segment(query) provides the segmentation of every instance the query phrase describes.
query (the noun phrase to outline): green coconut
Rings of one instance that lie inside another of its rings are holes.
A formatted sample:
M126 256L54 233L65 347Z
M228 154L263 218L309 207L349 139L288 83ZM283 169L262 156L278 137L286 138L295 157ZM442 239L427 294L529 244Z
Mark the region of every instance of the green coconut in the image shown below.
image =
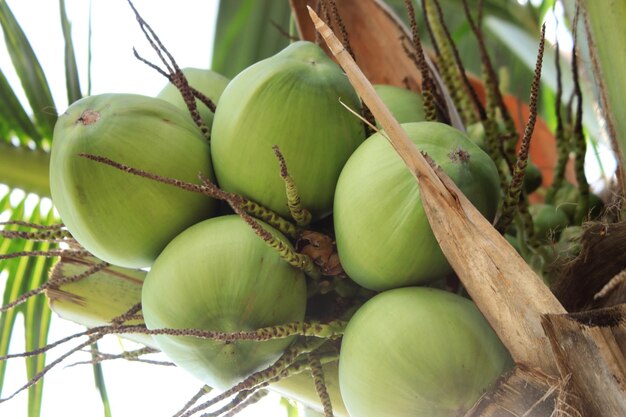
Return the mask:
M477 145L486 152L488 151L486 141L486 135L484 126L480 121L475 123L471 124L466 127L466 133L469 139Z
M472 301L458 295L437 289L421 287L407 287L382 292L365 303L355 314L349 322L342 340L339 364L339 384L342 397L351 417L453 417L462 416L512 363L507 351Z
M524 181L524 188L525 192L529 194L539 189L543 182L543 176L540 170L535 164L530 161L528 161L527 167L525 172Z
M378 291L403 286L425 284L446 275L451 269L433 234L421 203L419 189L415 179L384 136L378 133L368 138L348 160L339 178L335 198L333 218L339 258L346 273L361 286ZM487 219L494 217L500 199L499 178L495 164L482 150L458 130L444 124L435 122L420 122L401 125L421 152L427 153L446 173Z
M322 218L331 212L335 187L341 169L350 155L364 139L364 129L360 120L343 105L358 113L361 108L360 100L342 70L315 43L300 41L292 44L274 56L250 66L235 77L224 90L216 111L212 132L212 150L217 181L223 189L243 195L275 211L284 217L289 217L285 185L280 176L280 166L272 148L276 144L285 158L289 173L294 180L300 194L302 205L312 213L314 219Z
M285 262L278 253L257 236L247 223L234 214L209 219L190 227L178 236L165 248L148 273L142 292L142 308L147 328L196 329L228 332L245 331L303 320L306 306L306 286L303 273ZM155 342L172 361L210 386L225 389L239 382L252 373L272 364L292 341L293 337L264 341L243 341L229 342L200 339L186 336L159 335L154 337ZM266 230L287 243L286 238L270 226L259 222Z
M84 98L74 103L57 119L51 151L50 182L52 199L64 223L77 241L97 257L112 264L129 268L148 267L170 240L190 225L212 216L216 208L216 202L204 195L186 191L148 179L135 176L112 167L78 156L83 153L101 156L148 172L195 183L199 173L214 179L211 162L209 145L186 113L161 99L129 94L105 94Z
M537 237L542 240L557 240L560 234L570 223L569 219L565 211L555 205L540 203L529 205L529 211L533 219L534 228L534 232Z
M400 123L404 123L424 121L425 117L422 96L416 92L403 88L395 86L379 84L375 84L374 88L383 102L390 111L396 120ZM379 122L377 125L380 128Z
M189 68L181 69L190 86L196 89L210 99L215 104L217 104L222 93L230 79L212 70L200 68ZM173 104L186 112L189 111L187 106L179 91L172 83L168 83L156 96ZM214 113L201 101L196 98L196 106L201 117L209 129L212 127Z
M580 201L580 192L577 186L566 181L557 191L554 197L554 204L568 216L570 223L574 223ZM589 209L587 218L595 219L599 216L604 208L604 203L598 195L590 191L589 196Z

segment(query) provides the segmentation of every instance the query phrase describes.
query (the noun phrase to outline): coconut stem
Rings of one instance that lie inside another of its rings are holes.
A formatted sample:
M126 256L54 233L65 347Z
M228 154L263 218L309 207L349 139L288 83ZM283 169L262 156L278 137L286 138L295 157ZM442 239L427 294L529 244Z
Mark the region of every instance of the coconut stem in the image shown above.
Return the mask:
M302 206L301 199L295 182L291 176L289 175L285 159L278 146L279 145L274 145L272 148L280 164L280 175L285 183L288 207L291 215L298 225L302 227L307 226L311 220L311 214L307 209Z
M137 21L146 38L167 70L166 72L159 68L154 64L141 57L134 47L133 52L136 58L149 66L167 78L180 92L194 122L199 128L206 139L210 141L210 131L199 113L197 108L195 99L198 98L214 112L216 107L213 102L206 96L190 86L185 76L172 55L165 47L149 24L141 16L131 0L127 0L135 15Z
M21 239L37 241L59 242L72 237L68 230L59 228L51 228L49 229L44 229L33 232L10 230L0 230L0 236L9 239Z
M424 104L425 120L432 121L438 120L438 100L436 88L430 69L426 61L417 25L414 8L410 0L406 0L405 4L407 8L409 16L413 46L415 50L414 61L421 74L422 80L422 93Z
M214 412L202 414L201 417L211 417L224 416L224 413L229 413L237 409L242 405L247 404L247 401L254 398L255 394L260 391L247 390L243 390L238 393L232 400L222 407ZM192 409L181 415L181 417L190 417L197 412L207 408L211 405L213 405L212 401L208 401L212 403L205 406L206 402Z
M463 68L459 66L460 60L456 47L447 27L440 4L438 0L428 0L423 2L427 12L427 17L434 37L433 42L437 43L439 54L439 60L438 67L454 103L457 108L461 109L464 124L469 124L476 121L476 116L471 105L462 77ZM428 8L425 3L429 4Z
M573 24L573 34L572 61L571 66L576 102L576 110L573 129L573 140L575 152L575 170L579 193L578 207L575 216L575 220L576 224L581 224L588 215L590 201L590 189L589 184L586 178L584 166L587 147L586 140L583 131L582 121L583 111L583 99L579 79L578 67L577 40L577 23L580 13L580 2L577 2L576 12Z
M463 0L463 6L466 17L471 29L475 36L478 44L483 71L483 75L486 93L487 109L487 116L490 122L485 124L485 131L487 135L487 141L490 151L490 155L499 166L503 158L512 174L515 155L515 145L517 141L517 130L505 104L499 85L498 77L487 51L486 44L480 24L482 11L482 7L479 8L479 18L477 24L472 15L467 0ZM498 115L504 120L504 134L500 134L497 123Z
M73 354L90 345L100 339L103 335L96 334L91 336L87 341L77 346L65 353L55 360L46 365L41 371L36 374L25 384L19 388L10 395L8 397L0 398L0 403L2 403L12 399L18 394L23 391L38 383L44 376L47 372Z
M168 362L144 359L142 356L159 352L158 350L148 347L138 349L131 351L126 351L119 354L112 354L104 353L100 351L92 345L92 347L90 351L92 355L92 359L88 361L84 361L76 362L66 367L68 368L80 365L92 364L93 365L103 363L101 362L121 359L134 362L139 362L152 365L169 366L176 366L173 362Z
M215 397L193 408L186 410L180 417L188 417L202 410L212 406L236 394L238 397L244 393L249 393L266 386L273 382L286 376L285 374L291 365L292 366L299 356L321 346L323 342L318 341L311 344L302 341L294 344L286 350L276 362L268 367L249 376L239 383Z
M238 414L245 408L258 402L264 397L268 395L269 391L264 389L260 389L255 392L251 395L244 401L234 407L228 412L222 415L224 417L233 417Z
M309 256L298 253L282 240L274 235L270 232L262 227L257 221L238 207L231 204L233 209L253 230L260 238L264 240L266 244L279 253L280 257L290 265L303 271L308 276L314 279L319 279L321 273Z
M88 256L91 254L84 250L58 249L51 249L44 251L23 251L6 254L0 254L0 260L11 259L21 257L38 257L42 256L47 257L54 257L67 255L68 256Z
M19 188L28 193L35 193L41 196L50 196L49 166L50 162L50 153L39 149L31 150L24 146L16 146L3 140L0 143L0 178L2 178L2 183L15 188Z
M204 385L183 407L183 408L178 411L173 417L180 417L204 396L210 393L213 389L208 385Z
M553 203L556 193L561 187L565 179L565 171L567 162L569 158L570 146L569 136L565 131L565 124L563 119L562 102L563 89L562 86L562 76L560 60L560 49L558 41L556 44L555 58L556 78L557 83L555 95L555 105L556 125L555 136L557 144L557 164L554 173L553 181L546 193L545 200L549 204Z
M12 221L0 222L0 226L5 226L9 225L14 226L18 226L31 228L39 230L55 230L63 228L65 226L62 224L42 225L40 224L27 222L23 221L11 220Z
M325 324L316 321L306 322L295 322L261 328L250 331L228 332L197 329L173 329L169 328L155 329L147 329L144 324L136 325L100 326L98 331L106 332L114 334L127 334L138 333L152 335L186 336L201 339L215 340L229 342L248 340L257 341L263 341L286 338L296 336L301 336L314 337L322 339L334 339L340 337L344 332L347 322L343 320L337 319Z
M502 233L509 227L518 209L523 194L524 178L528 161L530 142L534 128L537 116L537 106L539 89L545 40L545 23L542 28L534 76L531 86L530 103L530 113L528 121L526 125L521 145L517 155L517 159L513 168L512 177L510 182L504 199L502 213L496 224L496 228Z
M314 355L309 355L309 365L311 369L311 373L314 380L315 388L317 392L323 407L325 417L333 417L332 404L328 392L325 381L324 376L322 365L319 358Z

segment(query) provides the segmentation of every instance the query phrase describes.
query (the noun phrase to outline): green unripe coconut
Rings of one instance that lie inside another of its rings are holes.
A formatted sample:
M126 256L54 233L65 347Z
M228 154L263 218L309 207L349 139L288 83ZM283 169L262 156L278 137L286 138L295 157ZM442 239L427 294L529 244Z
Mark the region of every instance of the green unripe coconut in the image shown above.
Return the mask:
M300 41L292 44L274 56L254 64L236 76L225 89L216 111L212 132L212 151L217 180L222 189L243 195L277 212L284 217L289 217L285 187L280 175L280 166L271 146L277 145L285 158L289 173L297 185L303 206L311 211L315 220L331 213L336 181L345 162L354 150L364 139L364 129L360 120L344 107L343 103L358 113L361 107L360 100L342 70L314 43Z
M148 267L170 240L187 227L201 220L212 216L216 207L215 201L203 195L186 191L148 179L135 176L117 169L79 156L83 153L101 156L148 172L195 183L199 173L213 179L209 145L187 114L161 99L129 94L105 94L84 98L74 103L57 120L51 152L50 181L52 199L64 223L77 241L97 257L112 264L129 268Z
M349 322L342 340L339 364L339 383L342 397L351 417L455 417L463 415L511 364L510 356L480 312L469 299L441 290L421 287L408 287L386 291L377 295L365 303L355 314Z
M557 191L554 197L554 204L566 214L572 224L574 223L580 201L580 192L577 186L567 182L565 182ZM584 216L593 219L600 215L604 207L604 203L599 196L592 192L589 193L589 216Z
M568 217L564 211L558 207L550 204L538 203L529 206L529 211L533 219L534 231L536 237L542 240L557 240L562 230L563 230L569 225L569 221Z
M425 117L424 113L423 102L421 95L413 91L405 89L400 87L388 85L376 84L374 88L381 99L386 106L391 112L395 119L400 123L404 123L424 121ZM380 128L378 121L376 125Z
M567 226L561 233L558 241L555 245L561 259L572 259L580 253L582 245L581 241L584 230L583 230L582 226Z
M466 133L468 137L471 141L477 145L486 152L488 150L486 146L485 130L483 125L480 121L475 123L471 124L466 127Z
M333 216L339 258L346 273L361 286L378 291L396 287L421 284L440 278L451 270L433 234L422 206L418 186L414 177L384 136L378 133L368 138L355 152L346 164L337 184ZM426 152L449 176L488 220L494 217L500 199L499 178L495 165L487 155L458 130L442 123L430 122L402 124L410 138L422 152Z
M229 332L244 331L303 320L306 302L306 286L303 273L288 264L270 247L238 216L230 215L213 218L194 225L180 234L165 248L148 273L142 292L142 305L145 322L148 328L200 329ZM225 342L178 336L154 336L155 342L172 361L210 386L225 389L239 382L252 373L273 363L293 340L292 337L267 341L247 341ZM266 230L287 243L286 238L269 226L259 222Z
M519 253L521 253L520 243L519 242L518 237L507 233L508 234L504 234L504 237L511 246Z
M524 181L524 188L525 192L529 194L535 191L542 185L543 181L543 176L541 172L535 164L530 161L528 161L527 167L525 172Z
M216 105L223 91L230 80L226 77L218 73L208 69L196 68L184 68L182 71L186 78L190 86L194 88L209 98ZM173 104L186 112L190 112L180 92L172 83L168 83L156 96ZM196 105L199 113L209 130L212 126L214 114L205 104L196 98Z

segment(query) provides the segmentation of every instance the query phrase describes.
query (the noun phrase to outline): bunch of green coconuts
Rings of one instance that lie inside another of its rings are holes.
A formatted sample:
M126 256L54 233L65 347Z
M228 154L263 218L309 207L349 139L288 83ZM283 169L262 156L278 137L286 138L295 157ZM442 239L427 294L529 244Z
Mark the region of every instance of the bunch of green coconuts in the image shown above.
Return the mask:
M85 249L110 264L128 268L150 268L142 291L142 310L148 329L195 329L236 332L314 319L307 314L307 303L314 280L288 262L242 218L208 196L135 175L85 157L93 154L145 172L197 184L199 174L225 190L261 205L286 221L296 224L274 147L280 150L302 207L310 213L310 223L302 222L296 230L316 230L318 224L330 224L344 276L336 278L372 294L350 318L342 340L339 361L339 376L341 395L351 416L456 416L466 411L510 364L510 356L473 303L467 298L434 287L452 271L434 238L421 204L417 184L381 131L366 138L366 128L358 116L362 103L344 73L315 43L295 42L274 56L254 64L231 80L209 71L185 69L190 84L217 103L215 114L201 108L203 121L210 127L210 143L192 120L178 92L168 85L157 98L127 94L105 94L77 100L58 120L54 133L51 166L52 198L68 230ZM420 96L397 87L377 86L378 93L402 124L414 143L443 169L486 217L492 220L500 200L498 172L491 158L461 132L445 124L423 121ZM158 335L154 341L171 360L211 386L226 389L277 360L295 338L223 342L183 336ZM257 218L254 223L290 251L296 252L295 239Z

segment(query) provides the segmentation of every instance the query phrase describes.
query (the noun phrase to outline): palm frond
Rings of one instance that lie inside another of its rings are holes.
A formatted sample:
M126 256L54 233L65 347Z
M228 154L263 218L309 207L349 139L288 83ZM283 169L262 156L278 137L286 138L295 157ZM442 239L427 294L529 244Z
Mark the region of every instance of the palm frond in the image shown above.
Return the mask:
M0 69L0 135L1 133L0 142L5 141L9 142L12 137L16 137L22 145L27 146L29 141L33 140L36 144L42 142L43 137L21 104L5 76Z
M0 315L0 355L5 355L8 351L17 315L21 313L23 315L25 331L25 346L27 350L38 349L46 344L51 312L44 297L38 296L32 298L25 303ZM2 304L5 305L16 299L22 294L41 285L48 278L48 271L54 260L41 257L23 257L0 261L0 271L6 272L8 277L5 288ZM41 200L29 209L33 200L38 200L33 196L24 195L11 205L11 194L7 193L0 204L3 214L10 213L8 217L12 220L40 224L51 224L59 221L55 217L51 205L42 212ZM22 239L5 239L0 242L0 253L46 250L53 248L55 244L47 242L38 242ZM29 392L28 405L29 417L40 416L42 396L42 384L32 386ZM25 359L27 372L29 378L42 370L45 365L45 355ZM4 381L6 366L6 362L0 362L0 392ZM21 226L9 224L5 226L5 230L19 230Z
M4 74L0 70L0 182L9 187L8 191L0 190L0 215L3 220L7 220L48 225L59 222L49 201L44 204L41 197L49 196L49 147L57 116L48 82L30 43L5 1L0 1L0 22L15 72L19 75L22 88L27 98L29 108L25 107L17 97L15 86L11 86ZM38 295L17 307L0 314L0 355L7 355L18 313L23 315L26 350L33 350L46 345L51 318L51 312L43 295ZM0 273L7 275L2 304L5 305L44 283L54 260L46 257L24 257L0 261ZM64 0L60 0L61 24L65 41L65 69L67 81L67 96L70 103L81 97L77 65ZM17 239L0 238L0 254L28 251L45 251L53 248L56 243ZM28 416L35 417L40 416L44 384L40 382L29 389L28 400ZM27 379L38 373L45 367L45 354L25 359ZM0 362L0 394L5 378L7 362ZM0 227L9 230L17 230L24 227L11 224ZM24 191L20 198L18 189Z
M264 0L231 0L220 2L213 53L212 69L226 76L231 78L251 64L274 54L289 44L289 38L286 34L289 28L289 22L291 11L287 1Z
M64 0L59 1L60 8L61 24L65 45L65 52L64 56L65 60L65 65L66 83L68 103L72 103L82 97L80 82L74 49L73 41L71 35L71 25L67 16L65 4Z
M0 23L4 34L6 45L16 72L20 78L22 86L27 97L38 129L44 139L51 138L57 115L51 92L43 70L24 32L5 1L0 1Z

